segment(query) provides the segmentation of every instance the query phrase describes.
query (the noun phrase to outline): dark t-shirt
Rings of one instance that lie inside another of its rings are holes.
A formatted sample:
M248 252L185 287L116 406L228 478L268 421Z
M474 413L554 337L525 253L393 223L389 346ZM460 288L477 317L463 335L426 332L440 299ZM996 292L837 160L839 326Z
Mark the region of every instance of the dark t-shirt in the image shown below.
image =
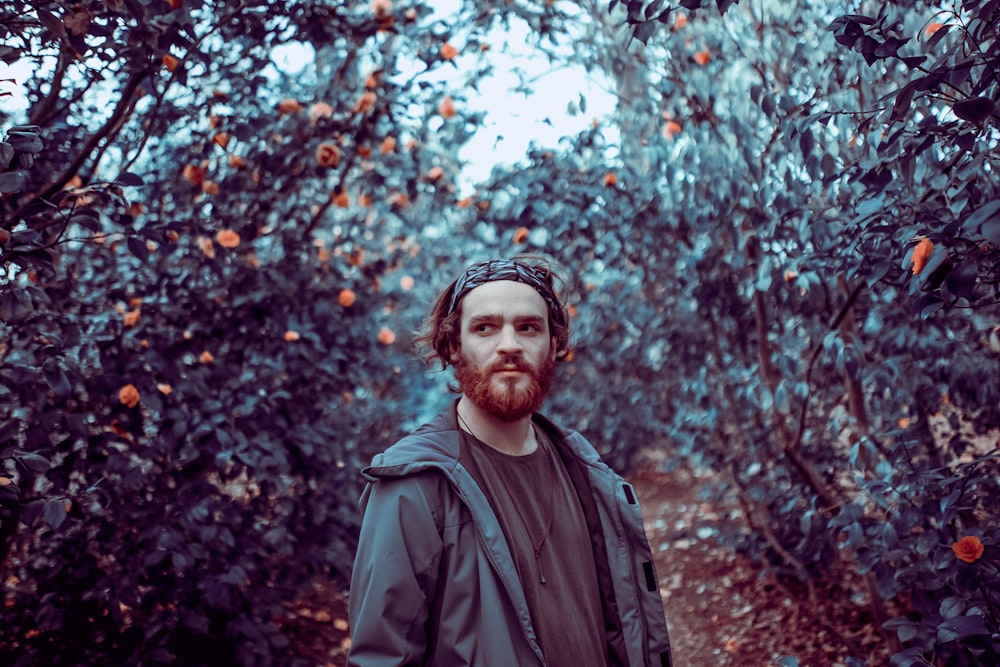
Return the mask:
M463 437L460 460L484 492L496 514L513 555L515 567L523 587L536 633L547 662L551 667L606 667L607 659L601 602L593 553L580 501L554 446L540 429L535 428L539 447L529 455L513 456L502 453L467 434ZM537 559L534 545L541 544Z

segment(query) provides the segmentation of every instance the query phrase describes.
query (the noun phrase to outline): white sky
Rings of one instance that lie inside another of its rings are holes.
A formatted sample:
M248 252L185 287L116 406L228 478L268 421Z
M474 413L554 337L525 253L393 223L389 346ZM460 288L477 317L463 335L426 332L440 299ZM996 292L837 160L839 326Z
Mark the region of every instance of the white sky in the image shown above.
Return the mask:
M515 22L512 31L495 34L497 48L489 54L495 70L489 78L477 82L478 91L465 86L471 68L463 70L463 60L475 57L461 55L462 44L452 44L461 51L455 62L458 67L441 67L436 74L440 80L448 81L454 90L464 90L471 109L486 112L483 123L458 155L467 165L457 182L462 195L471 194L472 184L485 180L495 165L511 165L523 158L531 142L543 148L556 148L561 138L578 134L596 119L602 119L613 111L615 103L613 96L590 81L583 68L561 66L555 70L543 54L531 51L527 45L526 28ZM29 61L23 60L10 65L0 62L0 79L13 79L14 83L0 81L0 92L13 92L11 96L0 97L0 110L12 115L13 123L23 123L28 101L18 91L31 72ZM295 73L312 57L311 47L290 45L275 51L273 57L278 69ZM518 68L536 77L529 96L510 92L519 82L514 72ZM440 0L434 6L443 16L451 12L460 0ZM570 105L578 106L581 94L586 101L586 112L569 113Z

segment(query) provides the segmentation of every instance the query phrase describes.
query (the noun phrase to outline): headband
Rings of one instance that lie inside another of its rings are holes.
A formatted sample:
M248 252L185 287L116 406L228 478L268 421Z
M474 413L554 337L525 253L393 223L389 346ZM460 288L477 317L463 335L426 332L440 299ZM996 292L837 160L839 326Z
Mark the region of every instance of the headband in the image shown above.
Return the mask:
M559 319L562 309L554 292L551 282L551 275L548 270L515 260L500 260L487 261L472 265L459 277L454 286L448 310L449 315L455 311L461 301L470 291L489 282L509 280L528 285L537 291L546 303L551 317Z

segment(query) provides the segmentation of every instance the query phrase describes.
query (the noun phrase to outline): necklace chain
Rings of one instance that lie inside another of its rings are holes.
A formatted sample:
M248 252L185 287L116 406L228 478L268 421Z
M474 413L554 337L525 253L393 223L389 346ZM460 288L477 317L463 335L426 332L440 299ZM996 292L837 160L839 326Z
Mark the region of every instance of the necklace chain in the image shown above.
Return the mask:
M539 573L540 581L543 584L547 583L542 567L540 553L550 533L554 515L555 489L555 478L549 484L549 502L548 519L541 537L536 541L532 535L528 523L521 511L520 505L508 486L504 476L498 473L492 458L488 457L494 473L494 477L498 479L514 508L523 527L531 542ZM460 428L460 434L467 433L481 442L456 407L456 415L459 421L464 428ZM543 446L542 440L536 436L537 444L545 461L549 464L549 453Z

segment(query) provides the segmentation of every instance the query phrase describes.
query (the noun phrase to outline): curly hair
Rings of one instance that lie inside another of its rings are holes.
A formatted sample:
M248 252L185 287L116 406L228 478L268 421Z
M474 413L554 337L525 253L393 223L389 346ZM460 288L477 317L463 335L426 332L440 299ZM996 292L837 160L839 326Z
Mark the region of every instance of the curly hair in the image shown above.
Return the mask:
M557 292L557 284L562 285L563 281L546 260L534 257L521 256L508 260L490 260L472 265L446 287L438 297L414 341L419 349L425 349L423 360L429 365L438 362L443 370L452 364L451 356L460 349L460 335L461 303L468 292L485 283L500 280L512 280L530 285L541 295L547 306L549 329L555 343L555 357L557 361L565 361L569 354L569 320L567 311Z

